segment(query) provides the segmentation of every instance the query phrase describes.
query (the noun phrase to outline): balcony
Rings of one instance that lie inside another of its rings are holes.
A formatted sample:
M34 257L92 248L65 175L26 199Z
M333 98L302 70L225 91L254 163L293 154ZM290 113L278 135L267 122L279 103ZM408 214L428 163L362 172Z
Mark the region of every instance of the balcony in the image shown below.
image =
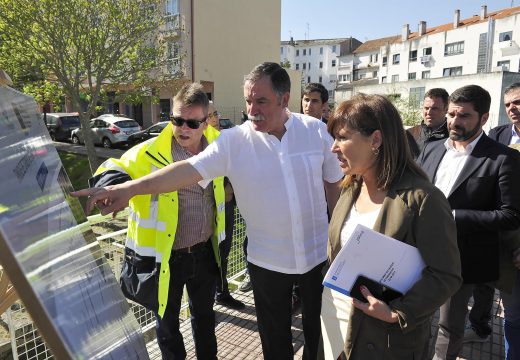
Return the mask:
M161 33L164 38L174 38L180 36L181 28L181 21L180 14L168 14L164 16L164 24L162 28Z
M498 47L501 52L502 57L503 56L507 56L516 55L518 54L520 49L517 43L513 40L508 40L510 41L503 41L498 43Z

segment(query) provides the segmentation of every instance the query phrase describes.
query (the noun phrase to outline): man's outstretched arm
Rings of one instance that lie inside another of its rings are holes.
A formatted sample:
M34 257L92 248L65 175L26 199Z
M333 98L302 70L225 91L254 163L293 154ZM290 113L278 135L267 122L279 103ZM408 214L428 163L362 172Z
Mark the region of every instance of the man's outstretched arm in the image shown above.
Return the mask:
M112 212L114 216L120 211L127 207L130 199L136 195L165 193L176 191L181 188L197 183L203 178L194 167L186 161L179 161L166 167L141 178L116 185L98 188L83 189L70 194L76 197L88 196L86 212L89 214L95 205L99 208L103 216Z

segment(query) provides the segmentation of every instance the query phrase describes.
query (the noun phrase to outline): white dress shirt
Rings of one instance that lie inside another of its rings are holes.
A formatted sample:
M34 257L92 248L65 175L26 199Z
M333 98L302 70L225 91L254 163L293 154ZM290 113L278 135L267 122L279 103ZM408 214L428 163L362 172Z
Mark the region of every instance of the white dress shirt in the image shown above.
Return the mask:
M515 125L513 123L512 127L511 132L512 130L512 136L510 144L515 144L520 143L520 138L517 132L516 131Z
M440 163L436 173L434 182L435 186L443 192L446 198L448 197L456 180L459 176L468 158L475 146L482 136L483 132L478 136L462 150L457 150L453 145L453 141L449 138L443 143L447 150Z
M327 259L326 250L328 222L326 207L326 201L323 181L334 183L340 180L343 176L336 156L330 152L333 140L327 132L325 124L309 116L292 113L285 124L286 131L281 140L272 135L254 130L250 121L222 132L220 136L202 152L188 160L206 181L219 176L227 176L233 186L238 206L246 224L248 240L248 261L256 265L270 270L288 274L303 274Z

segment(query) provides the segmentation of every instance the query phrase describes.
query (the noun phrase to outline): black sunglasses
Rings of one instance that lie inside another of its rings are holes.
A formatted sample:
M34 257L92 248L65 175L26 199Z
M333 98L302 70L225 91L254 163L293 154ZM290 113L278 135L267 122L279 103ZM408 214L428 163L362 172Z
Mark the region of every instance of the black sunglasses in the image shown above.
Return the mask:
M190 119L184 119L180 117L170 116L170 119L175 126L182 127L185 122L189 128L194 129L198 129L202 123L206 122L207 117L202 120Z

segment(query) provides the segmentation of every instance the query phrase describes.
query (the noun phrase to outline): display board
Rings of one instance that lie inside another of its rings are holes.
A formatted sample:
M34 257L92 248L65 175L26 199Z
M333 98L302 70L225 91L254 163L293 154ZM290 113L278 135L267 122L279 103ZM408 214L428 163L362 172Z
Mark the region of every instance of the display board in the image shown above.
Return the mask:
M140 327L120 289L118 284L90 227L78 200L70 196L72 187L42 120L33 99L6 86L0 87L0 261L44 338L57 359L149 359Z

